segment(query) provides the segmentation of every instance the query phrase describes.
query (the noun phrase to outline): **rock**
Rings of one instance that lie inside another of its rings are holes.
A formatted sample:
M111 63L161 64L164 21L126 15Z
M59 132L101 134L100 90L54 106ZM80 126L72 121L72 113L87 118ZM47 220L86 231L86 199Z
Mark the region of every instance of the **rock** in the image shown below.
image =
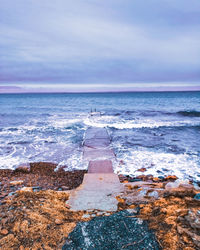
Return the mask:
M84 219L89 219L90 218L90 214L85 214L81 217Z
M160 180L158 177L154 177L153 180L155 182L159 182Z
M69 187L67 186L61 186L62 190L69 190Z
M24 187L19 190L17 191L20 192L32 192L33 191L32 187Z
M12 181L11 180L10 185L15 186L15 185L19 185L23 184L23 181L21 180L17 180L19 181Z
M26 231L27 233L29 223L27 222L29 221L26 220L22 221L22 222L20 226L20 230L25 233Z
M142 181L142 179L136 178L132 178L128 181L131 182L135 182Z
M171 180L177 180L178 178L178 177L174 175L172 175L165 177L165 179L166 181Z
M69 170L70 169L66 166L58 165L54 170L54 172L63 172L64 170L64 172Z
M71 207L66 201L65 206L66 208L70 209Z
M8 218L5 218L1 219L1 224L4 225L8 222Z
M18 172L29 173L31 169L30 164L26 163L28 164L24 163L26 164L22 164L18 166L18 167L14 170Z
M157 191L151 191L153 192L149 192L148 195L150 197L157 199L159 198L159 195Z
M194 198L195 200L199 200L200 202L200 193L199 193L195 195Z
M188 235L193 241L193 242L198 248L199 250L200 246L200 236L190 231L189 229L178 226L177 225L177 230L179 234L183 235L184 234Z
M3 235L7 235L8 234L8 230L6 229L2 229L0 233Z
M145 172L146 170L146 168L141 168L136 171Z
M91 220L86 222L82 222L78 223L75 229L69 235L64 246L63 245L62 250L83 249L113 249L117 250L126 249L133 249L137 250L142 249L161 249L158 242L157 242L153 231L148 228L147 222L139 220L134 217L136 213L130 213L127 211L120 211L122 212L115 213L109 216L96 217Z
M20 244L19 250L25 250L25 248L21 245Z
M0 240L0 246L3 245L7 244L11 245L12 241L14 244L14 240L16 242L15 238L13 234L9 234L7 235L1 239Z
M59 219L56 219L55 222L55 224L60 225L64 222L63 221Z
M175 182L169 182L165 185L165 189L169 190L168 189L178 188L179 187L179 183Z

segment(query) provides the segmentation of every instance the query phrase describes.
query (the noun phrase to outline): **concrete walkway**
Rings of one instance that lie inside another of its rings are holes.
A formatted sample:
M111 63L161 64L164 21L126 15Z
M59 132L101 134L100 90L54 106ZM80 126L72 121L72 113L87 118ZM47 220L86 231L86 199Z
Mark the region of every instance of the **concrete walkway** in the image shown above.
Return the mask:
M123 190L123 186L120 184L118 176L113 172L112 162L115 158L114 152L110 147L110 143L111 141L106 129L104 128L89 128L86 132L85 136L85 140L83 146L83 160L88 162L88 174L85 174L83 182L76 190L72 191L69 198L68 203L73 211L84 210L93 210L112 211L116 211L118 203L115 197Z

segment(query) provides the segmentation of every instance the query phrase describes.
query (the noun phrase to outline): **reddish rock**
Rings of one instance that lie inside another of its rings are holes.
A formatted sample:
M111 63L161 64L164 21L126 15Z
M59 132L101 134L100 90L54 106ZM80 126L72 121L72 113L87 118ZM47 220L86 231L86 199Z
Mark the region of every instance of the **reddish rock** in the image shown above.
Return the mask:
M6 229L2 229L1 232L2 235L7 235L8 234L8 230Z
M174 175L172 175L165 177L165 179L166 181L171 180L177 180L178 178L178 177Z
M146 170L146 168L141 168L136 171L145 172Z
M63 221L59 219L56 219L55 222L55 224L59 225L63 223Z
M66 208L70 209L71 207L69 204L65 203Z

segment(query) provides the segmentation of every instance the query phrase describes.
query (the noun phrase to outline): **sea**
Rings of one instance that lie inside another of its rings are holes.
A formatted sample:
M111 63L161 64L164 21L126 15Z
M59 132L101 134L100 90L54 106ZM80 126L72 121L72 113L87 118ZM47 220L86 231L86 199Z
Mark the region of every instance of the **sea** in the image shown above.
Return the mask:
M134 177L142 174L137 169L146 168L145 174L151 174L155 176L175 175L181 179L200 182L200 92L150 92L130 93L81 93L27 94L0 94L0 169L13 169L22 163L39 162L51 162L56 163L60 166L65 166L68 171L87 168L82 159L82 146L85 132L89 126L100 127L106 127L112 141L111 145L116 155L114 166L115 173L127 175ZM97 111L97 115L91 116L91 112Z

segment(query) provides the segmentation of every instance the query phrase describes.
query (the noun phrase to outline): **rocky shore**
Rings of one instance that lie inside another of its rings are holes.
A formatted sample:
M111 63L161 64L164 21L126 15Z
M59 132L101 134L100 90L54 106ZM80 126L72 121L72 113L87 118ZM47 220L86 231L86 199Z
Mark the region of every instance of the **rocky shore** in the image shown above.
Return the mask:
M113 216L115 219L115 213L103 213L100 211L86 211L72 212L66 202L69 198L70 190L79 186L82 182L85 171L65 172L62 168L56 171L56 165L51 163L33 163L29 166L24 166L14 171L8 170L0 170L0 248L5 250L10 249L61 249L67 239L74 239L77 226L82 223L91 221L95 226L97 221L94 217L101 217L105 224L113 221L105 218ZM135 214L129 218L135 217L148 224L147 231L148 227L155 233L160 249L183 249L188 250L200 248L200 191L199 186L187 181L181 181L175 176L171 176L156 178L152 176L146 176L143 171L142 175L135 178L120 175L119 178L124 187L124 191L117 196L118 204L118 213L116 217L120 224L123 220L121 216L126 216L130 212ZM144 244L141 239L133 238L136 243L123 241L117 243L117 247L123 246L124 249L131 249L132 245L137 244L140 248L140 241ZM126 238L127 241L132 239ZM125 210L122 214L119 213Z

